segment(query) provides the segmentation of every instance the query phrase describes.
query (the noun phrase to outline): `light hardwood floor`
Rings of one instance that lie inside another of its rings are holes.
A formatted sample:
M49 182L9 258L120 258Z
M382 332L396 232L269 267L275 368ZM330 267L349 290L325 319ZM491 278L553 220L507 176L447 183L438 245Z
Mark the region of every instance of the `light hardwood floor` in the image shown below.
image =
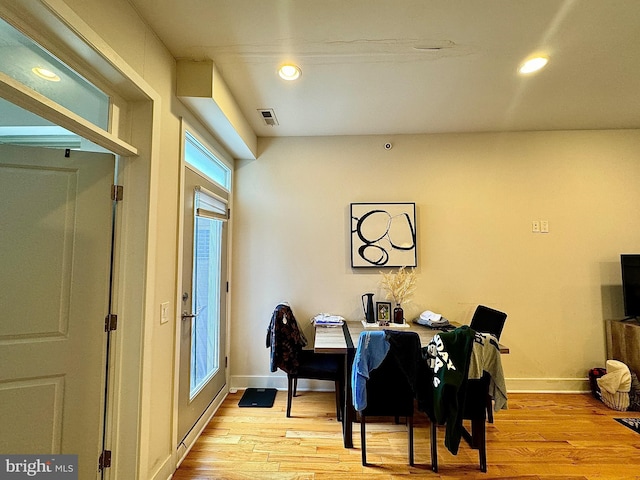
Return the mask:
M488 473L479 472L477 450L471 450L463 439L457 456L451 455L444 446L444 428L438 428L439 473L430 471L429 422L422 413L417 413L415 429L415 467L408 466L406 427L389 421L377 425L367 423L367 459L371 466L362 467L358 424L354 424L354 449L343 449L340 424L335 419L333 392L303 392L293 401L292 418L285 418L286 392L279 391L273 408L238 408L241 392L229 395L175 474L173 480L251 479L256 480L290 479L337 480L380 480L408 478L443 479L474 478L487 479L604 480L640 479L640 435L615 421L615 417L640 417L640 412L618 412L611 410L588 394L510 394L509 409L495 414L495 424L487 424Z

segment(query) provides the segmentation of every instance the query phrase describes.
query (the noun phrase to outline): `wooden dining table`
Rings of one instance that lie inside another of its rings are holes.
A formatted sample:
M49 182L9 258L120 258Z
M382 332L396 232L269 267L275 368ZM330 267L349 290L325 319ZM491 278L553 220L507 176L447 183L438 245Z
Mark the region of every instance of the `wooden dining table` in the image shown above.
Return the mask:
M352 431L356 413L352 403L351 382L351 370L358 341L361 332L387 329L416 332L419 336L421 345L426 346L433 338L437 334L443 331L413 323L399 325L392 323L388 326L366 325L361 321L345 321L342 326L316 326L315 330L314 351L318 353L339 354L345 355L344 368L344 388L342 406L342 420L343 442L345 448L353 448ZM499 347L502 354L510 353L508 348L500 343Z

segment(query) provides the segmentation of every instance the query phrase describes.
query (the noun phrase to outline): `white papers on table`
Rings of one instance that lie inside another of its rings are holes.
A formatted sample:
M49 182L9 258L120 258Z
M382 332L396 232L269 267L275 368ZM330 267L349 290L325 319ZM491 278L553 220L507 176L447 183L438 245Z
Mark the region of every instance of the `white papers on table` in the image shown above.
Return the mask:
M338 315L334 315L323 313L316 315L312 320L315 326L325 326L329 327L338 326L342 326L344 322L344 318Z

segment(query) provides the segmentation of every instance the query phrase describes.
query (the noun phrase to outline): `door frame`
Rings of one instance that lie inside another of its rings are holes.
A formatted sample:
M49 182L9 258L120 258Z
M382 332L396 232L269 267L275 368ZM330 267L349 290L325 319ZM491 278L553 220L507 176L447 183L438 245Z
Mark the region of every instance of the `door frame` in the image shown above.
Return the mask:
M155 278L154 260L157 248L157 233L160 213L155 209L159 195L157 182L160 158L160 95L62 0L34 0L30 2L15 2L0 0L0 17L47 49L75 70L113 95L117 102L111 116L110 131L103 130L32 90L24 88L5 75L0 73L0 96L13 103L66 128L119 155L121 163L117 184L125 186L125 200L119 207L119 213L116 219L114 285L114 309L121 318L131 320L121 322L112 339L108 419L106 440L112 451L112 468L106 469L104 478L146 478L149 461L148 449L142 432L147 432L153 420L147 404L151 402L151 389L148 374L152 371L150 342L154 315L154 285L146 280ZM175 471L175 454L157 469L167 477ZM120 136L120 132L130 136L126 139Z
M179 193L178 225L184 225L184 215L185 173L187 166L185 160L185 137L187 131L206 147L222 162L231 169L231 185L233 185L233 161L215 139L210 135L190 124L186 119L181 117ZM231 365L229 363L225 369L225 385L199 419L184 439L178 438L178 416L176 407L173 422L174 442L177 459L176 467L180 465L229 392L230 370ZM175 332L174 371L174 405L178 406L179 396L180 331L179 325ZM231 288L226 294L226 305L224 357L229 359L230 339L230 324ZM227 229L227 283L231 284L232 271L231 267L232 249L232 236L233 228L231 215L229 215ZM178 241L178 256L177 277L181 279L184 269L183 252L184 242L183 230L181 226ZM180 288L177 288L175 301L176 309L176 318L181 318L182 301ZM229 211L233 210L233 197L231 189L229 193L228 204ZM197 171L203 176L209 178L205 173ZM190 166L192 170L198 170Z

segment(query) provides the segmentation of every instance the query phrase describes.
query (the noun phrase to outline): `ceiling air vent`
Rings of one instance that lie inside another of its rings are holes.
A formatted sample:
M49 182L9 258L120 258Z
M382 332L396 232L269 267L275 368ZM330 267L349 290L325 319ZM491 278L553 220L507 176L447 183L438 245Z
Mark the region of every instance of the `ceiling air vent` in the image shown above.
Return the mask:
M258 109L259 112L264 122L267 126L275 126L279 125L275 113L273 109Z

